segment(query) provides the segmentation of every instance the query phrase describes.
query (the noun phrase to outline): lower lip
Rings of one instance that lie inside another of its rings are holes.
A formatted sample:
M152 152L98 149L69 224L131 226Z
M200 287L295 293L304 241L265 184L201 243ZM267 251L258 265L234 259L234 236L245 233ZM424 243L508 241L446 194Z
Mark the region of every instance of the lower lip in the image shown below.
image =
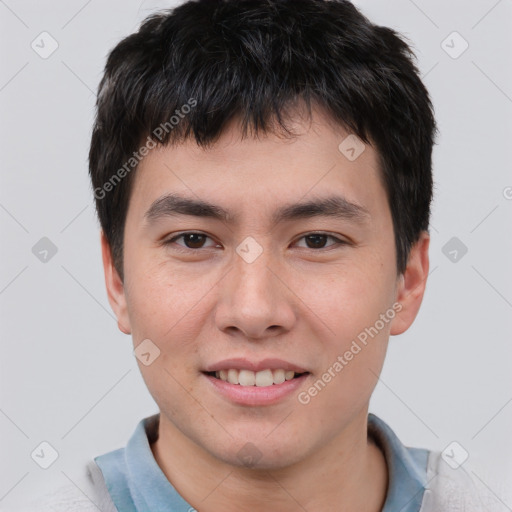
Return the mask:
M287 397L295 393L304 383L310 374L305 374L299 377L280 383L269 386L247 386L235 385L230 383L203 373L203 374L210 382L220 394L236 404L253 406L274 404Z

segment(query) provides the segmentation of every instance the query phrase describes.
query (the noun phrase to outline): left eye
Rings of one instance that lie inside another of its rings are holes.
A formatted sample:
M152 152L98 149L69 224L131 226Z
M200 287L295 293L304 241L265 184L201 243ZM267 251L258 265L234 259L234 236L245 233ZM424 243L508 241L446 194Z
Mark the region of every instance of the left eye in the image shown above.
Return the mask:
M185 241L185 245L177 244L181 247L193 250L202 248L206 239L211 238L202 233L190 232L182 233L172 238L165 242L165 245L169 245L173 243L177 240L182 239ZM307 245L306 248L313 249L321 249L325 247L325 241L330 238L336 242L330 245L340 245L348 243L331 235L322 233L312 233L302 236L299 240L305 239L307 244L312 244L312 246Z
M311 233L300 238L305 239L312 243L314 247L306 247L316 249L320 248L324 248L323 245L322 240L324 241L329 238L335 241L335 243L330 245L341 245L347 243L331 235L320 233ZM318 245L322 245L322 247L318 247Z

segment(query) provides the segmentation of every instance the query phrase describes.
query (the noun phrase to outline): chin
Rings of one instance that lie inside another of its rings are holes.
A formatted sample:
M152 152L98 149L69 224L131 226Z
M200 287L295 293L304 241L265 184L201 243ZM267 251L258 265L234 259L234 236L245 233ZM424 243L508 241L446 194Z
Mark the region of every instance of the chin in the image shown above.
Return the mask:
M214 450L209 452L215 457L232 466L254 470L281 470L298 462L307 455L303 451L298 452L296 443L284 446L281 444L272 443L265 439L265 437L254 436L245 438L247 440L234 440L227 446L225 451L219 453L219 445L216 445ZM305 447L300 443L302 448Z

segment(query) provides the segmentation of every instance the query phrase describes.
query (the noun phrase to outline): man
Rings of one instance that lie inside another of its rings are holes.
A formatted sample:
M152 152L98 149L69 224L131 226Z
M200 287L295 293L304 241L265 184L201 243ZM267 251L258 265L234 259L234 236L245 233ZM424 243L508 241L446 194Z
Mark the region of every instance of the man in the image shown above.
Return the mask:
M348 1L298 0L200 0L148 17L137 32L120 42L110 53L99 89L96 120L90 148L90 173L102 231L101 240L107 292L121 332L131 335L140 370L160 412L140 422L126 447L96 457L89 465L91 485L87 498L70 488L51 504L69 510L170 511L297 511L422 512L490 509L495 505L463 468L451 469L435 451L405 447L387 424L367 410L384 361L389 337L407 331L419 310L428 276L429 219L432 190L431 156L436 130L432 106L406 42L391 29L372 24Z

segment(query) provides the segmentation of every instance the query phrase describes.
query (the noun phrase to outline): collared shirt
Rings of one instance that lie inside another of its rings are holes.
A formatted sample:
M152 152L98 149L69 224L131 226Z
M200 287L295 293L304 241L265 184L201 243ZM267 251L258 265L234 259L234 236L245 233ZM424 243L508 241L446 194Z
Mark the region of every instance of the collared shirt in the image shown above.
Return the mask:
M158 437L159 413L141 420L125 447L98 456L88 463L85 477L78 487L74 481L38 498L29 508L16 509L20 512L195 512L194 508L182 498L166 477L153 456L151 445ZM510 509L506 506L508 488L504 482L493 480L491 489L488 481L472 478L454 454L404 446L388 425L371 412L368 416L368 434L383 452L388 470L388 488L382 512L503 512ZM0 512L6 512L0 505Z
M157 439L159 415L157 414L140 421L126 447L97 457L94 460L102 471L108 490L117 509L123 512L190 512L194 510L180 495L167 479L154 458L150 445ZM386 423L376 416L370 413L368 417L368 433L375 441L384 453L388 467L389 482L386 500L382 512L419 512L427 479L427 466L429 451L425 449L409 448L405 447Z

